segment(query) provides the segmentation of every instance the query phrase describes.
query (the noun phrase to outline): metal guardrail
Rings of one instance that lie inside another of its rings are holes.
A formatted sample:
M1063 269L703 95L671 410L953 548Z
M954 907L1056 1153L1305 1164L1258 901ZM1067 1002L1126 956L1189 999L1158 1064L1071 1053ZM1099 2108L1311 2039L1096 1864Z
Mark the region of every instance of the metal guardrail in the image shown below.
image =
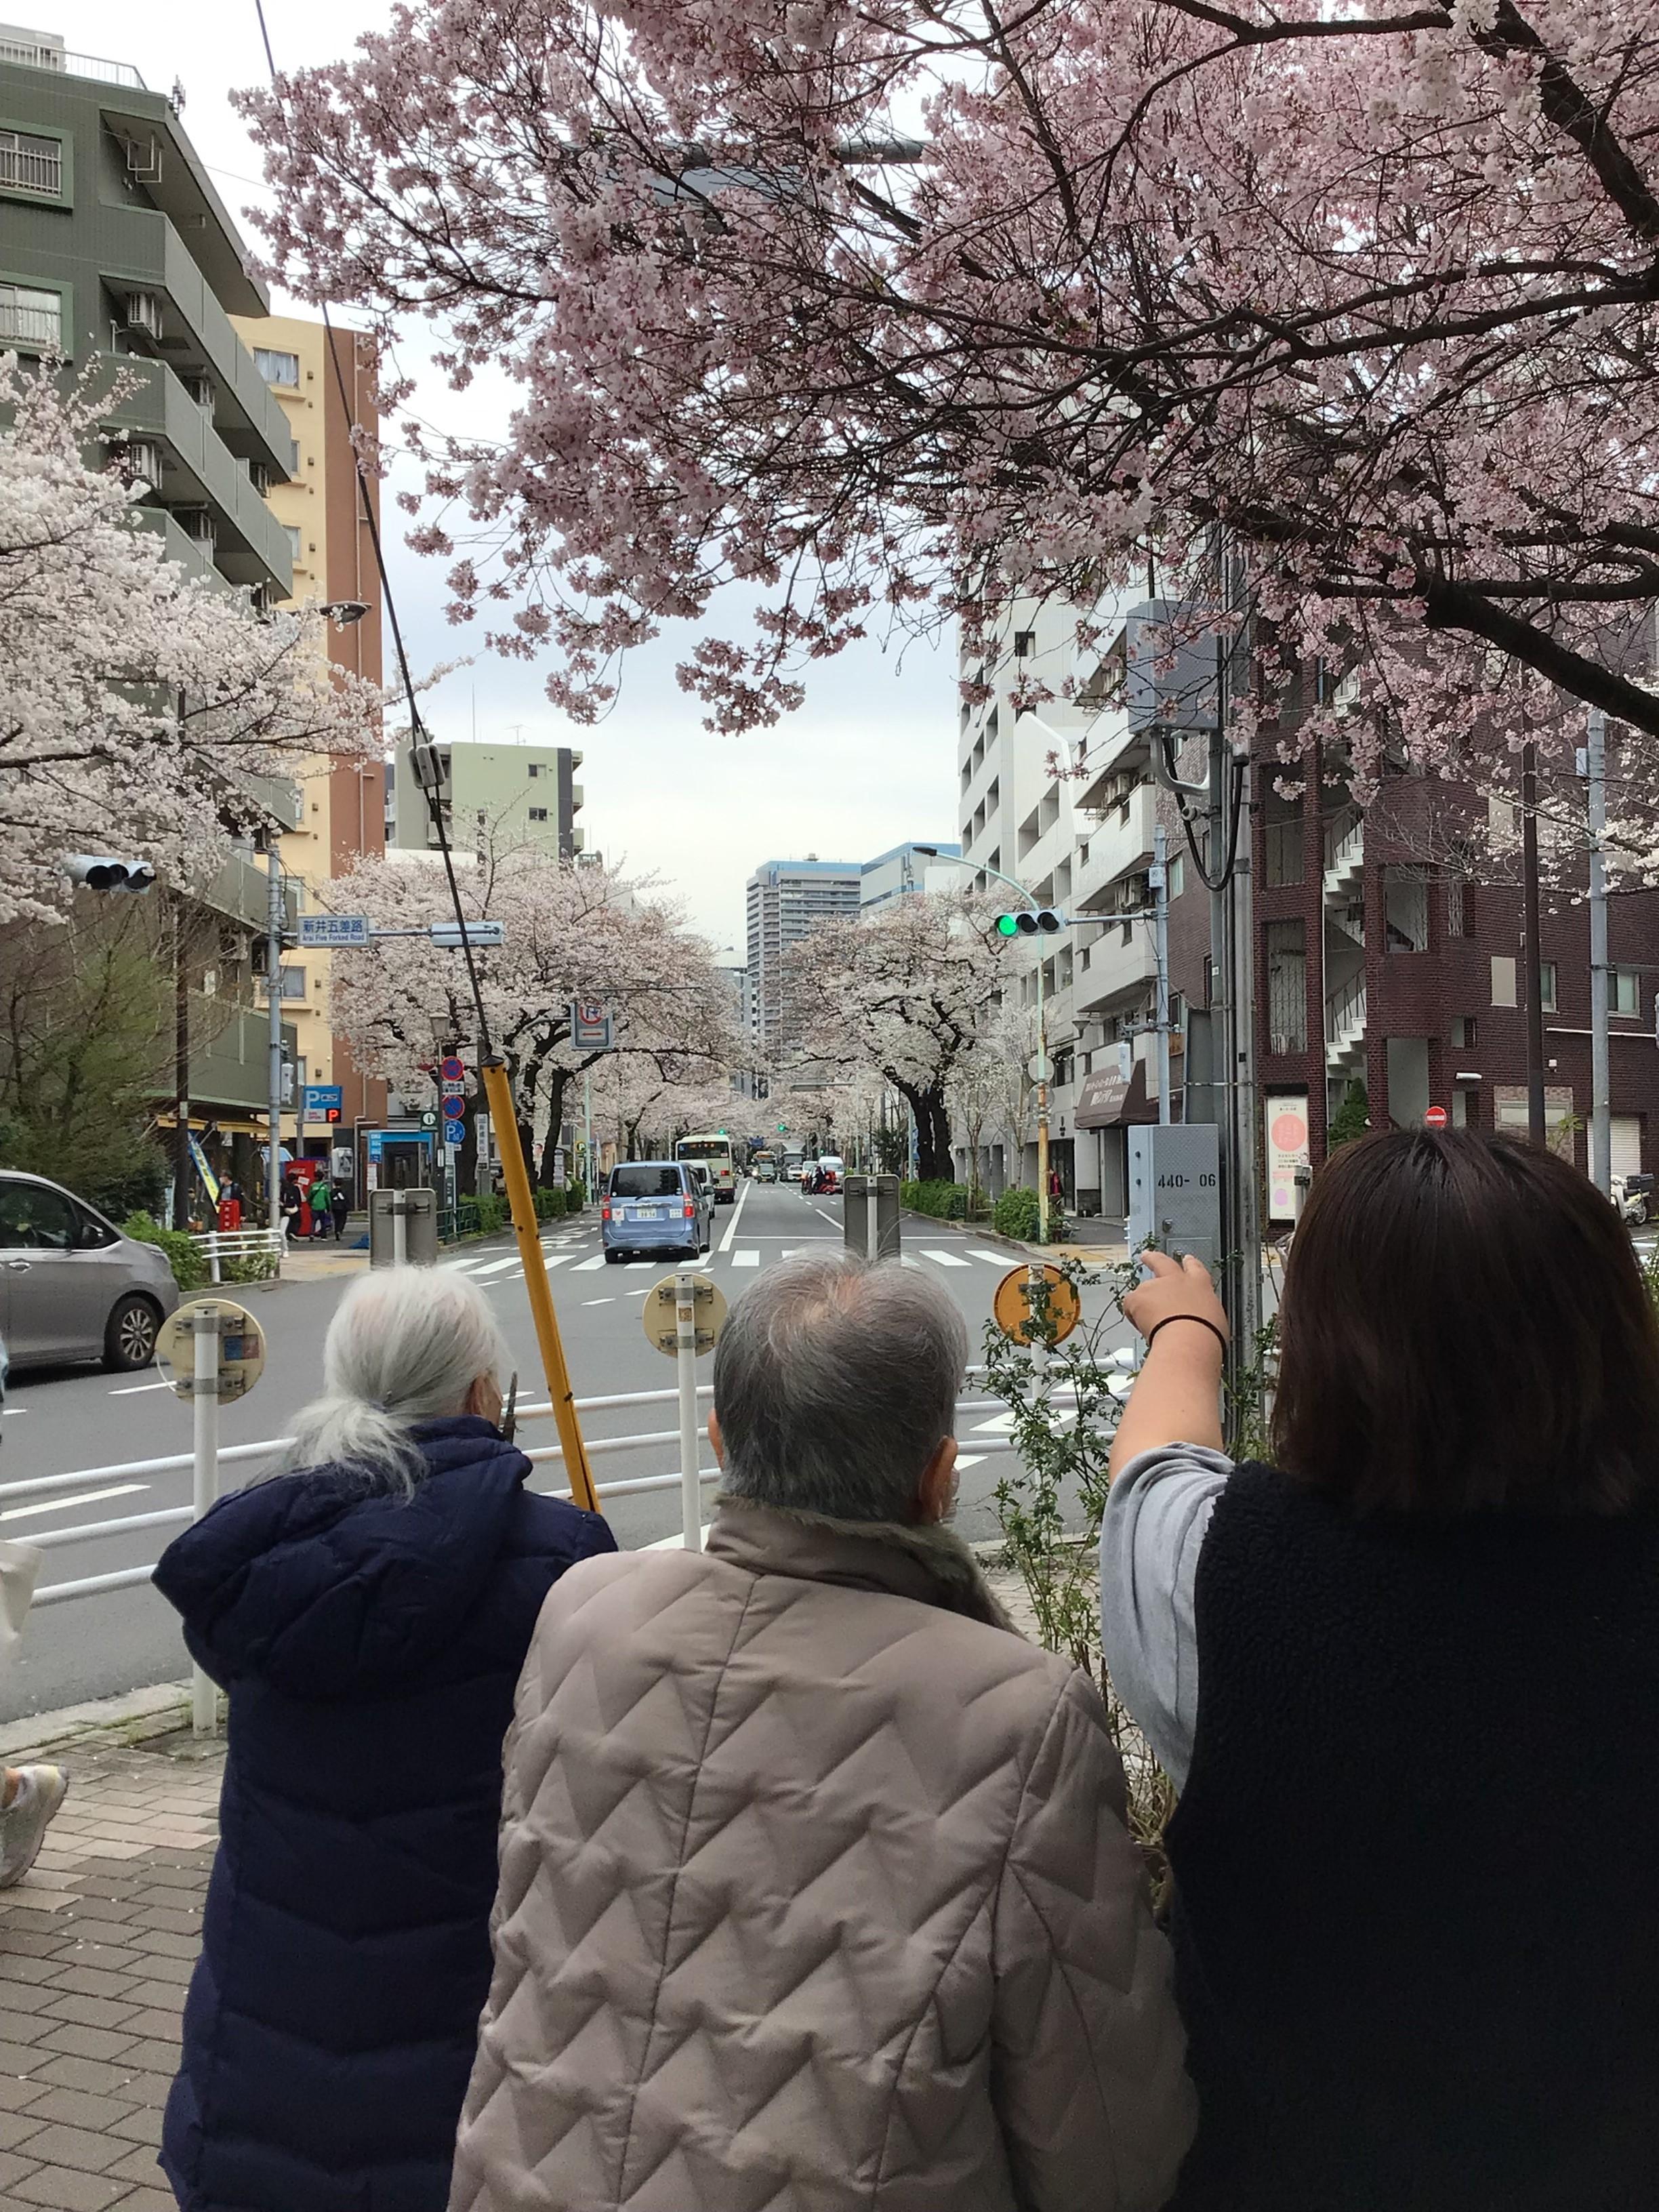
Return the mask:
M135 89L145 89L144 82L137 68L131 64L30 43L26 45L0 37L0 62L40 70L47 72L77 76Z
M192 1469L196 1455L187 1451L130 1462L113 1463L0 1485L0 1508L15 1499L48 1497L86 1485ZM26 1540L44 1552L148 1530L185 1526L197 1517L193 1505L180 1505L41 1532ZM153 1577L153 1562L36 1588L33 1602L37 1608L142 1585ZM624 1436L588 1437L586 1446L589 1457L680 1443L678 1427ZM577 1399L576 1410L586 1414L677 1402L677 1388ZM600 1498L640 1495L683 1487L683 1473L677 1468L663 1474L629 1477L595 1486ZM275 1437L220 1449L216 1455L215 1476L219 1468L272 1462L290 1447L293 1438ZM1007 1410L1003 1400L988 1397L964 1397L957 1401L957 1416ZM973 1450L981 1457L1013 1449L1007 1437L988 1434L974 1437ZM526 1456L537 1467L562 1461L562 1445L526 1446ZM520 1421L552 1419L554 1408L549 1401L519 1407ZM702 1486L718 1481L719 1469L698 1466L697 1479ZM712 1384L696 1389L698 1400L712 1398ZM568 1498L568 1488L539 1493Z
M210 1262L211 1283L221 1284L222 1263L269 1260L273 1262L269 1273L276 1275L288 1243L281 1225L274 1228L252 1227L227 1231L216 1230L197 1234L192 1240Z

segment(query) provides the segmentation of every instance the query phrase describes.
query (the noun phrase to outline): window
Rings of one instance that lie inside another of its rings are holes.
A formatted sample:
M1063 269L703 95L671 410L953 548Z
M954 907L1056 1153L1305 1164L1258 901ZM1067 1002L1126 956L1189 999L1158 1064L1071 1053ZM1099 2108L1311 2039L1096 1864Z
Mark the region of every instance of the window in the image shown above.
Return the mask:
M530 779L534 780L538 779L543 772L543 764L532 762L527 765L527 775Z
M61 140L9 128L0 130L0 187L59 198L63 189L63 157Z
M1301 918L1268 922L1265 931L1267 978L1269 1051L1277 1054L1299 1054L1307 1050L1305 927Z
M620 1165L612 1170L610 1188L611 1197L635 1200L679 1199L683 1191L681 1170L676 1165L636 1164Z
M1540 1001L1541 1011L1547 1013L1554 1013L1557 1010L1557 975L1556 963L1544 961L1540 963Z
M1297 800L1286 812L1287 803L1273 793L1267 803L1281 810L1276 813L1270 811L1263 827L1265 882L1272 887L1301 884L1304 879L1304 828L1301 801Z
M1184 893L1185 854L1177 854L1168 862L1167 888L1169 899L1172 902Z
M1386 948L1390 953L1423 951L1428 949L1428 886L1421 876L1407 870L1389 867L1384 870L1386 907Z
M300 382L300 364L297 354L264 348L254 348L253 359L256 368L265 382L274 386L297 387Z
M9 283L0 283L0 343L46 350L61 349L63 334L63 302L58 293Z
M1468 1048L1476 1045L1478 1037L1477 1018L1474 1016L1453 1017L1450 1026L1450 1042L1454 1048Z
M545 823L549 817L549 810L544 807L532 807L527 810L529 821L538 823Z
M0 1249L66 1251L73 1249L76 1240L76 1217L70 1200L58 1192L25 1182L0 1181Z
M1615 967L1610 978L1609 999L1611 1011L1618 1015L1639 1018L1641 1012L1639 970Z
M283 1000L304 999L306 994L306 969L300 966L284 966L281 970L281 996ZM261 977L259 981L260 997L269 1000L268 979Z
M1030 656L1035 651L1036 638L1034 630L1027 629L1015 632L1013 641L1014 657L1018 660Z
M302 550L301 526L286 523L282 526L289 543L291 560L296 566L301 562Z
M1496 1006L1514 1008L1517 1006L1516 962L1514 957L1493 956L1491 962L1491 988L1492 1004Z
M1459 877L1448 880L1446 890L1448 935L1455 938L1465 938L1474 934L1474 887Z

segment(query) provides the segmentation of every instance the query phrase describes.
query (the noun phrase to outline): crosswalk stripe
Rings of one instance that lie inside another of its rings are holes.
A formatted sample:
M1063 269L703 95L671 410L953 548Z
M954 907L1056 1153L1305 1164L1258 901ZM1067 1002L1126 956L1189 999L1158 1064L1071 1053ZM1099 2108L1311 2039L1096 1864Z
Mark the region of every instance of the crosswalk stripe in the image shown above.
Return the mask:
M589 1258L577 1262L574 1272L586 1272L598 1269L605 1264L605 1254L602 1251Z
M1007 1265L1011 1255L1007 1254L979 1248L969 1248L971 1256L999 1265Z
M496 1260L477 1268L475 1272L475 1279L479 1279L506 1272L509 1269L521 1267L522 1262L516 1254L506 1258Z
M757 1267L760 1261L760 1255L757 1249L740 1249L731 1254L731 1264L732 1267Z
M922 1248L922 1255L941 1266L953 1267L967 1267L968 1261L958 1257L955 1254L939 1249Z

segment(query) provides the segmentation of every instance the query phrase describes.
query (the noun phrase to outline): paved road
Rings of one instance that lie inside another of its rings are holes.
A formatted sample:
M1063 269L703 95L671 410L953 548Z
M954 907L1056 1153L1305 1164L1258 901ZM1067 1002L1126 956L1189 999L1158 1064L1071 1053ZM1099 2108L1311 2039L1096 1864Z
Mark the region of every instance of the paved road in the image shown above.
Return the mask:
M86 1370L17 1376L0 1430L0 1535L48 1541L59 1531L189 1504L191 1470L96 1472L190 1450L190 1410L149 1373L122 1377ZM185 1663L173 1614L148 1587L36 1607L15 1671L0 1692L0 1720L179 1676ZM639 1316L647 1289L674 1265L668 1259L607 1267L591 1215L543 1233L568 1360L579 1398L672 1389L675 1367L647 1343ZM320 1388L322 1340L347 1279L247 1286L240 1293L265 1323L270 1350L265 1374L248 1398L222 1413L226 1445L282 1437L294 1410ZM741 1186L738 1207L717 1211L713 1249L702 1265L733 1300L791 1250L842 1243L840 1201L753 1183ZM996 1284L1015 1257L975 1234L907 1219L905 1257L944 1281L965 1313L976 1351ZM521 1266L510 1237L472 1247L441 1264L464 1270L490 1294L520 1367L522 1400L545 1398ZM641 1407L597 1410L583 1417L589 1443L649 1433L664 1438L649 1447L595 1453L594 1473L601 1484L672 1475L678 1471L677 1412L672 1399ZM1007 1458L998 1451L994 1408L963 1413L960 1528L971 1539L996 1533L989 1500ZM163 1527L51 1547L41 1584L78 1579L152 1561L173 1531ZM607 1501L619 1542L629 1547L676 1534L681 1522L678 1483ZM94 1471L69 1493L9 1499L4 1485L82 1468ZM533 1453L556 1443L550 1419L524 1423L520 1439ZM561 1487L557 1460L538 1465L538 1487ZM258 1462L224 1470L226 1488L257 1471Z

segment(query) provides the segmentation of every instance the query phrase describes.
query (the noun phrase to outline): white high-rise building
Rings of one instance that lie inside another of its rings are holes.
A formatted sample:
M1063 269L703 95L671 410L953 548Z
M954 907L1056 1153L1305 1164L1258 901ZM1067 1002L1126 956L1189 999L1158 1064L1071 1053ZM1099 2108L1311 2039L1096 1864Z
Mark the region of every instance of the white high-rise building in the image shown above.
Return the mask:
M1080 648L1078 609L1060 602L1018 601L988 653L962 659L963 678L988 687L988 698L960 708L958 753L961 842L968 862L1016 878L1035 903L1079 919L1059 934L1007 939L1008 1005L1036 1018L1037 963L1042 962L1047 1048L1054 1069L1050 1092L1050 1154L1068 1211L1118 1216L1125 1210L1126 1126L1157 1119L1157 1058L1153 1032L1156 967L1151 925L1115 917L1148 908L1157 806L1146 728L1129 707L1136 609L1129 599L1097 608L1088 619L1101 635ZM979 1177L994 1193L1014 1185L1037 1186L1035 1099L1026 1098L1015 1126L994 1139L983 1132ZM1039 709L1016 707L1012 695L1035 678L1056 695ZM1131 1041L1132 1076L1121 1079L1120 1040ZM1171 866L1171 897L1184 889L1185 862ZM960 1150L958 1171L966 1177L970 1163Z
M756 870L747 884L747 959L750 1021L758 1053L764 1057L787 1046L786 953L827 918L859 910L862 871L859 863L821 860L814 854L802 860L769 860Z

